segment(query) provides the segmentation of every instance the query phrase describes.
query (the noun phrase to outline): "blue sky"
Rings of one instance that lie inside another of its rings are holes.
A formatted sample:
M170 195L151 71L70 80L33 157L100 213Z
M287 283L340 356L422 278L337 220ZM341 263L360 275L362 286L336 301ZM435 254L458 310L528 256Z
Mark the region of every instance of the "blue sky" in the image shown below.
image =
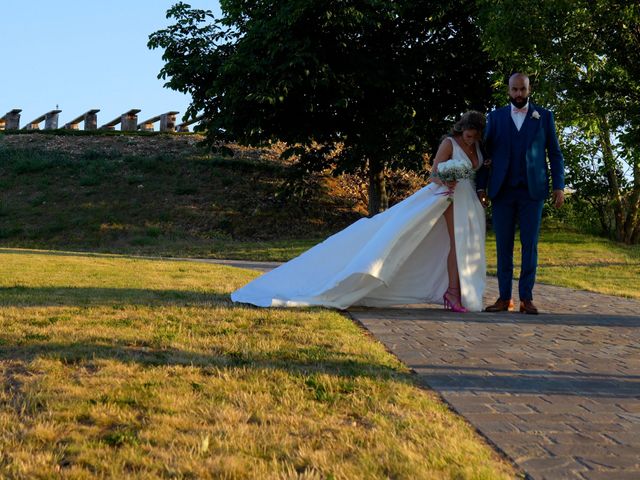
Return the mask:
M161 50L149 50L146 45L149 34L170 24L165 12L178 0L9 0L3 2L0 23L3 42L0 66L0 116L14 108L21 108L21 127L42 114L57 107L62 110L59 119L59 126L90 109L98 107L98 126L106 123L132 108L139 108L139 121L174 109L183 114L190 101L187 96L163 87L164 82L156 77L163 65ZM185 0L195 8L209 9L219 13L218 0Z

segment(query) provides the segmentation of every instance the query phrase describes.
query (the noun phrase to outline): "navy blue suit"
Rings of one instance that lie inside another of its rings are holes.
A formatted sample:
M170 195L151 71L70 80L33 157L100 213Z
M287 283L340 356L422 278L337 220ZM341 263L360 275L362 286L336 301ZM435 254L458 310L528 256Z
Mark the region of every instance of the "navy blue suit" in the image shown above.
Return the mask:
M492 111L488 116L484 139L487 157L492 159L491 167L481 167L476 179L477 189L485 189L492 201L493 224L496 237L500 298L505 301L511 298L513 271L513 250L516 224L519 224L522 250L522 262L519 283L519 295L521 300L531 300L537 265L537 246L543 203L549 192L549 176L554 190L564 188L564 162L557 138L553 113L530 102L524 122L519 132L511 117L511 105Z

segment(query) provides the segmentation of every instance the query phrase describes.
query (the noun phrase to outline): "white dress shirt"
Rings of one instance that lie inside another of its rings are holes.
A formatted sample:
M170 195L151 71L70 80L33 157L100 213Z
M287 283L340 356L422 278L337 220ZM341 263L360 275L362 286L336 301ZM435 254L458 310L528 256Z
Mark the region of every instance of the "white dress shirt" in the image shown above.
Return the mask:
M524 110L522 111L515 111L517 110L515 106L511 103L511 117L518 131L520 130L528 112L529 102L527 104L519 110Z

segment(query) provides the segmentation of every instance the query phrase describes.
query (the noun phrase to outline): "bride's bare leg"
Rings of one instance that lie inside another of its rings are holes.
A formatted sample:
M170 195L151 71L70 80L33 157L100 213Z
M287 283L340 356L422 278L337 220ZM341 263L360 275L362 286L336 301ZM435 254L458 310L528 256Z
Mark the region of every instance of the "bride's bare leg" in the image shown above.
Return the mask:
M468 311L461 305L461 293L455 243L455 238L453 212L453 205L449 205L444 214L450 241L450 247L447 259L447 266L449 286L443 298L445 309L450 309L456 312L464 312Z
M450 204L446 210L444 215L449 236L450 246L449 253L447 259L447 265L449 288L455 290L460 288L459 276L457 264L457 259L455 245L455 238L453 214L453 204Z

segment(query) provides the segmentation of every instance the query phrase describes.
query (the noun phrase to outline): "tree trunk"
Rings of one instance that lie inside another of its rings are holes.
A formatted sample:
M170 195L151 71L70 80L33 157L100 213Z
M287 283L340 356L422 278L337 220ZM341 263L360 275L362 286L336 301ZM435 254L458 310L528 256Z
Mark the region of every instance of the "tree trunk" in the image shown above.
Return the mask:
M636 160L635 159L633 167L633 186L629 196L628 205L628 210L627 219L625 223L625 243L630 244L634 244L639 242L638 238L640 230L640 161Z
M598 121L599 139L600 145L602 149L602 155L605 168L605 174L607 178L609 186L609 195L611 200L610 204L613 211L614 219L614 234L616 241L624 242L624 205L617 174L617 166L615 156L611 142L611 134L607 118L602 116Z
M640 166L634 164L634 182L631 192L623 192L621 188L617 173L618 167L611 141L611 133L606 116L599 120L599 136L605 168L605 172L609 186L610 206L613 212L614 224L610 230L616 240L627 244L638 243L638 230L640 226Z
M629 200L629 207L623 229L624 237L624 243L629 244L634 243L633 238L636 231L640 223L640 218L638 214L638 192L634 187L634 191L631 193L631 197Z
M590 205L597 214L598 219L600 224L600 228L603 235L610 235L610 229L608 220L609 216L607 212L608 212L606 205L603 205L602 202L597 202L587 197L583 200Z
M640 243L640 222L636 227L631 237L631 244L636 244Z
M369 217L388 209L388 197L386 191L386 185L384 173L384 162L377 160L369 159L369 198L368 205Z

